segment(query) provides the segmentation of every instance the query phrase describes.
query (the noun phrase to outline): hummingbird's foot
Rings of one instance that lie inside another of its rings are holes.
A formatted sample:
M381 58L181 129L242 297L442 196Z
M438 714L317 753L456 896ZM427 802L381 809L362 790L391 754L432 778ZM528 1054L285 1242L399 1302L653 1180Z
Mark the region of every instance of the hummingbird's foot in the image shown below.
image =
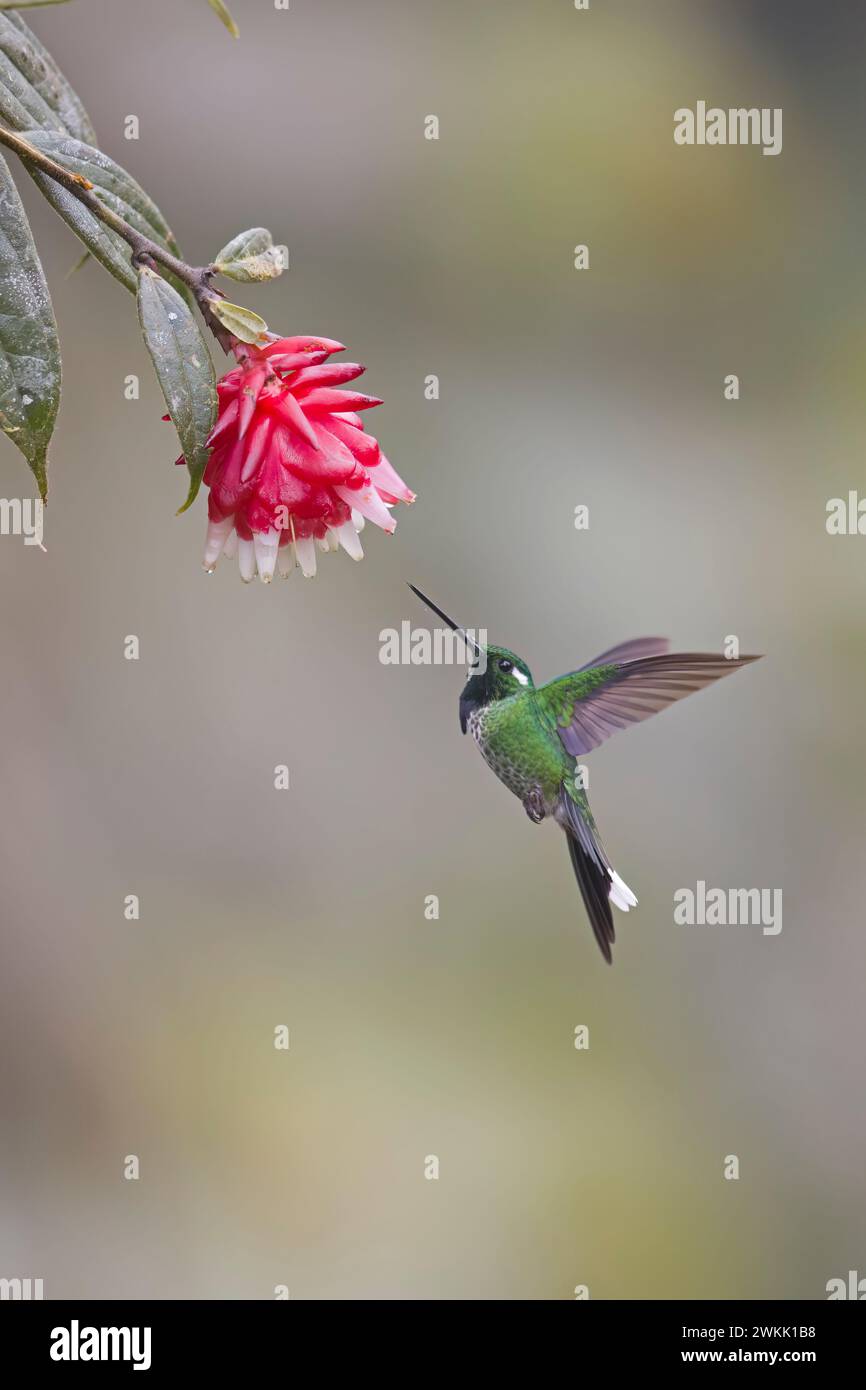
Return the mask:
M541 823L545 817L545 811L543 794L539 787L533 787L524 797L522 803L528 817L536 824Z

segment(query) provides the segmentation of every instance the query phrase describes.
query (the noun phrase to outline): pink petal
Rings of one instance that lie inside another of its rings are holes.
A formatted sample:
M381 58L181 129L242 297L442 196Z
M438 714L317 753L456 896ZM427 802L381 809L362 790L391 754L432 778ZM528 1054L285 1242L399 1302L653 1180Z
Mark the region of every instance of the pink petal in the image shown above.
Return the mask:
M350 425L336 415L332 415L323 422L324 427L347 447L365 468L371 469L379 465L381 453L378 441L371 435Z
M335 386L354 380L365 372L365 366L355 363L328 363L324 365L310 366L298 372L291 384L292 391L299 397L306 397L314 387Z
M212 454L204 476L205 483L211 487L211 497L215 496L221 513L225 515L235 511L243 491L240 475L245 449L242 441L237 441L231 448L227 455L218 460L217 454Z
M239 403L238 426L238 438L244 437L255 412L261 390L269 373L269 368L267 364L263 364L246 374L238 399Z
M260 417L251 431L241 473L241 482L246 483L257 471L263 458L267 452L273 428L271 420L267 417Z
M278 354L271 356L268 360L271 367L280 372L286 372L317 365L326 361L329 354L326 350L315 353L296 353Z
M383 403L381 398L374 397L351 391L343 391L324 387L315 389L304 399L304 409L318 413L368 409Z
M345 346L335 340L309 335L301 335L278 339L263 350L263 355L269 358L276 354L318 352L323 351L328 355L339 352L345 351Z
M269 399L268 404L275 414L291 427L298 434L314 449L318 449L318 442L312 424L307 418L301 406L289 392L283 392L277 397Z
M402 480L396 472L385 455L380 453L380 460L372 476L373 484L379 492L386 492L392 497L410 505L415 499L415 495Z
M207 441L209 447L213 446L217 439L226 432L229 427L235 424L239 413L239 405L236 399L221 411L219 418Z
M334 488L335 493L352 508L356 510L367 519L391 534L396 528L396 521L372 485L366 484L360 489L356 490L337 485Z
M313 450L292 431L279 426L277 438L283 460L287 467L312 482L331 484L347 482L357 470L358 466L352 454L340 442L323 430L317 430L317 445Z

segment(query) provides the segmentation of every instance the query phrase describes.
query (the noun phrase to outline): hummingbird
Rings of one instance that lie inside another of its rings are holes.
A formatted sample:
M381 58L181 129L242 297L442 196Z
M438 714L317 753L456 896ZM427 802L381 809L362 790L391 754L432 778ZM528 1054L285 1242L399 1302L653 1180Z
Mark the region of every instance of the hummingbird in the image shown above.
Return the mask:
M676 701L760 658L750 655L729 658L713 653L670 653L667 638L643 637L621 642L578 669L537 687L527 663L510 649L491 645L483 647L414 585L408 587L452 630L460 635L474 655L469 677L458 700L461 733L469 733L487 764L510 791L519 798L528 817L537 824L550 817L564 831L572 865L597 944L610 965L615 934L611 904L625 912L637 905L637 898L612 865L599 836L577 761L617 731L646 719Z

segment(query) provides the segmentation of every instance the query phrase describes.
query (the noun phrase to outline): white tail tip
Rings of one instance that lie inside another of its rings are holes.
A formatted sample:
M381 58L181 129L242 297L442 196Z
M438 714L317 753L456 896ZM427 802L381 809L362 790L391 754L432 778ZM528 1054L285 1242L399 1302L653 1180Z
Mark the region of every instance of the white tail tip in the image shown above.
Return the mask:
M612 871L612 876L609 891L609 899L621 910L626 912L632 907L636 906L638 900L632 891L616 871Z

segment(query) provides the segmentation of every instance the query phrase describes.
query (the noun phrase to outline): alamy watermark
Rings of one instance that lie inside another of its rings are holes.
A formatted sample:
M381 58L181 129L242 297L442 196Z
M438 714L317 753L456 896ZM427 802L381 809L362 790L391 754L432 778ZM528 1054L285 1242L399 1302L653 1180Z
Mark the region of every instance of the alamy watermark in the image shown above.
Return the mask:
M0 498L0 535L5 536L10 535L23 536L25 545L38 546L44 551L43 539L44 505L41 499L37 498L12 499Z
M152 1331L150 1327L111 1326L113 1327L82 1325L74 1318L69 1327L57 1326L51 1332L50 1358L55 1361L118 1361L131 1362L133 1371L148 1370L151 1365L151 1349Z
M384 665L444 665L469 666L474 674L483 674L486 670L487 629L466 629L464 633L442 628L414 628L409 620L402 620L400 629L386 628L379 632L379 662Z
M828 1280L825 1286L828 1301L850 1300L859 1301L866 1301L866 1278L861 1278L857 1270L848 1270L847 1279L838 1276Z
M777 936L782 930L782 889L708 888L704 880L698 880L695 889L681 888L674 892L674 922L678 925L746 925L761 926L764 935Z
M866 498L861 499L857 491L850 488L846 498L832 498L827 500L825 527L829 535L866 535Z
M44 1299L43 1279L39 1278L1 1277L0 1282L0 1301L27 1301Z
M698 100L695 109L679 108L674 113L674 142L679 145L760 145L764 156L776 156L782 151L783 141L782 127L783 115L782 108L735 108L725 109L707 106L706 101Z

